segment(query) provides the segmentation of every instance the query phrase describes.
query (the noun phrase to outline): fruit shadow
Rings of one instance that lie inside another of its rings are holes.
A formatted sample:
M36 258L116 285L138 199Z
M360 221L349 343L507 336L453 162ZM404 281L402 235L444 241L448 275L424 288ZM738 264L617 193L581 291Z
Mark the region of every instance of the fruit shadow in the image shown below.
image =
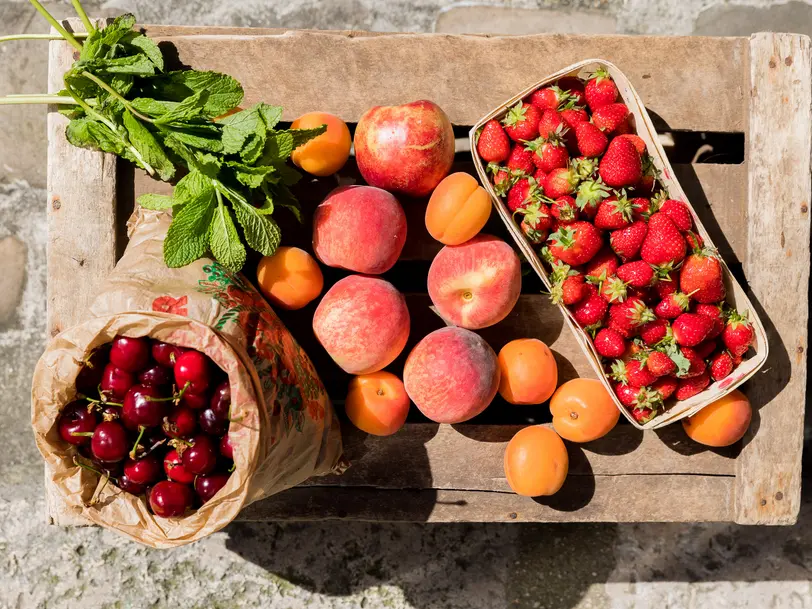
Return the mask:
M582 447L570 442L566 443L569 460L569 474L560 490L552 496L532 498L535 502L560 512L574 512L587 506L595 495L596 481L592 468Z

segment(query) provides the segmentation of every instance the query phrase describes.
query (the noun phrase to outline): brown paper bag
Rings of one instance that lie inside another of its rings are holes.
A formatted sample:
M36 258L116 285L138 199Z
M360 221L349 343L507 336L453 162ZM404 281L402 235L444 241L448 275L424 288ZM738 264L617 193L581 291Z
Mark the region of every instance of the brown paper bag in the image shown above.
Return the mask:
M232 273L207 258L180 269L168 269L163 262L162 245L170 219L169 214L138 210L130 221L130 244L88 313L91 319L56 336L37 365L33 381L32 420L38 447L45 458L51 481L70 509L93 521L153 547L172 547L200 539L232 521L243 506L300 483L310 477L342 469L340 428L331 404L311 362L263 298L242 275ZM75 397L74 382L83 361L94 348L110 341L116 335L147 336L204 352L228 374L232 389L232 421L229 432L235 455L235 471L220 494L192 514L179 519L162 519L151 514L142 498L131 496L73 463L74 449L60 441L55 424L59 411Z

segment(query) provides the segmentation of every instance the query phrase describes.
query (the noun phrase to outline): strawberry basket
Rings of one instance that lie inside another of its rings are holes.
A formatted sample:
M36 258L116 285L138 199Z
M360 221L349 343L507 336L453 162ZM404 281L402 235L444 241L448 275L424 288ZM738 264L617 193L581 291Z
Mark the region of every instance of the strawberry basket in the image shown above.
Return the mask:
M716 251L712 240L675 177L644 104L625 75L614 65L602 59L587 59L565 68L526 89L494 109L478 121L470 130L470 142L476 170L482 183L491 196L495 208L518 247L549 291L553 289L552 266L542 258L541 245L532 243L513 215L504 198L505 190L498 192L488 173L487 164L478 151L477 140L485 125L493 119L501 120L518 104L542 87L554 84L564 77L574 77L585 80L588 75L601 68L617 85L618 100L628 107L630 132L637 135L645 143L653 174L669 198L685 203L693 222L693 232L699 235L706 249ZM569 308L560 302L558 306L598 377L610 393L621 412L638 429L656 429L691 415L730 392L754 375L767 359L768 353L767 337L762 323L742 288L720 256L719 261L725 289L724 301L730 309L746 314L753 331L752 346L730 373L717 381L713 381L701 392L682 400L667 399L640 422L636 419L615 393L615 385L607 372L609 360L600 356L591 334L580 325ZM683 357L684 349L677 348L677 357Z

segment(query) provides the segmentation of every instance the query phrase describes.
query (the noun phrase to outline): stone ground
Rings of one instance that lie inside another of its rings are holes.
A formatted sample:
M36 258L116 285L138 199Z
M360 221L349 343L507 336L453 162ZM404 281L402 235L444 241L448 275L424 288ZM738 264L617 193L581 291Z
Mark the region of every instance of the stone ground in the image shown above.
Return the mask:
M498 608L502 607L555 608L812 607L812 527L812 502L805 500L799 524L787 529L748 528L729 525L516 525L236 524L198 544L172 551L149 551L99 529L62 529L45 527L39 459L27 423L30 375L45 340L45 133L43 108L2 108L0 126L0 424L0 592L0 609L38 607L285 607ZM812 6L802 2L683 0L545 0L482 4L436 0L335 0L330 2L241 0L88 0L85 5L100 17L133 10L142 22L418 31L515 33L556 32L738 35L766 29L812 33ZM0 45L0 93L42 91L45 83L45 49L40 43ZM2 32L43 31L42 22L25 0L0 0ZM69 2L44 2L58 16L69 15Z

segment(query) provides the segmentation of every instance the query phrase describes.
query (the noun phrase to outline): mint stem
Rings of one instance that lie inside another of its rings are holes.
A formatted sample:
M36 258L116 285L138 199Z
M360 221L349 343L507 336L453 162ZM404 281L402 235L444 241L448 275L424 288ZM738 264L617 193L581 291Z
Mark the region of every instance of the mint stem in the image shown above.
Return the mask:
M34 40L45 40L49 41L58 40L64 40L63 36L51 34L16 34L14 35L0 36L0 43L13 41ZM83 33L76 33L72 35L76 38L85 38L89 34Z
M66 41L79 51L83 50L83 45L69 32L46 10L38 0L29 0L30 2L36 9Z
M154 123L154 121L135 110L133 106L122 96L105 82L97 77L93 74L87 71L83 71L81 74L95 83L100 87L108 92L112 96L122 103L132 114L142 120L150 123Z
M78 105L78 102L69 97L54 95L36 95L38 94L26 95L19 94L0 97L0 105L42 104L65 105Z
M72 0L73 6L88 33L95 33L96 30L85 11L81 4L79 0Z

